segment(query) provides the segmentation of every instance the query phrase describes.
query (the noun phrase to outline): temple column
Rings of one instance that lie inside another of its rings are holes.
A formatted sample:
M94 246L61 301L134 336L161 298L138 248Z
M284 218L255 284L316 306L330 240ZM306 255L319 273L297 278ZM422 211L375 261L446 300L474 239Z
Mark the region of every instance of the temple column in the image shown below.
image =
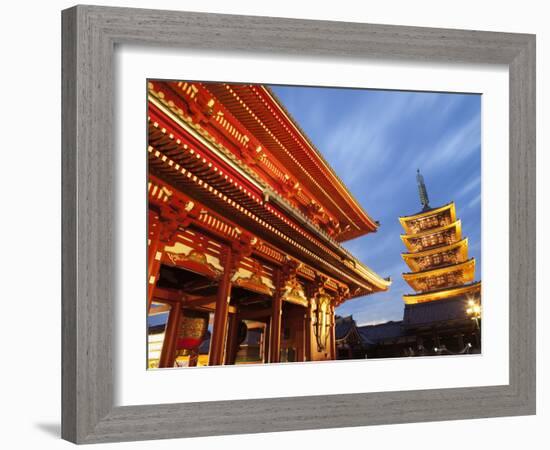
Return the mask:
M311 344L312 324L312 310L311 299L308 300L308 305L306 309L305 320L305 361L311 361L311 348L312 342Z
M272 307L270 336L270 340L269 363L276 363L280 362L281 334L282 312L282 300L280 282L280 274L277 272L277 280L275 293L272 300Z
M291 338L294 344L295 350L295 362L303 362L305 359L305 338L304 334L305 328L305 316L304 309L305 308L293 305L293 309L291 313L291 317L289 319L289 324L292 331L291 334Z
M181 305L178 303L174 303L171 308L165 330L165 334L159 362L159 368L168 368L174 366L176 349L176 344L179 327L181 321L182 315Z
M148 226L149 230L148 243L148 259L147 294L147 313L149 311L153 296L153 293L157 283L161 265L162 249L163 246L160 239L161 231L161 223L158 214L150 210L149 213L149 222Z
M263 362L265 363L269 362L270 334L270 320L268 320L264 328L264 338L263 343L264 347Z
M227 247L224 264L224 271L221 277L217 292L216 304L210 350L209 361L209 365L222 365L223 362L228 315L229 304L230 300L232 268L233 266L231 249Z
M237 313L235 313L230 315L229 322L228 335L225 362L226 365L231 365L235 364L236 357L238 350L238 339L239 325L240 321Z
M265 350L264 351L265 345L265 330L262 326L262 330L259 337L259 352L258 350L259 357L262 363L264 362L264 358Z
M301 362L306 361L306 313L301 313L298 319L299 337L297 347L298 347L297 356L297 360Z

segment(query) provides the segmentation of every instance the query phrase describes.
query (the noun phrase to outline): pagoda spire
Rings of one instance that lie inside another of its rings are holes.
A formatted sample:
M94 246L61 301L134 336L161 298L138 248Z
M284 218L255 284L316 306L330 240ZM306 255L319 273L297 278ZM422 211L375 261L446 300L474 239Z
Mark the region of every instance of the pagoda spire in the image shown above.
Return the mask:
M416 176L419 194L420 200L424 211L429 210L430 208L429 204L429 200L426 187L425 184L424 179L418 168L417 170L417 176Z

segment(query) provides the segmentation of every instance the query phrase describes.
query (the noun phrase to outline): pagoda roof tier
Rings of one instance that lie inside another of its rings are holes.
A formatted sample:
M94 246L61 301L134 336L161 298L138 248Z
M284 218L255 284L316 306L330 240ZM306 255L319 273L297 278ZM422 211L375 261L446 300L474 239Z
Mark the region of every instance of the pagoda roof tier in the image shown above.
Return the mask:
M200 116L209 115L210 129L224 125L225 131L218 141L224 141L230 138L234 141L226 145L239 159L239 164L253 164L253 170L264 178L270 180L271 187L282 195L291 197L305 209L312 210L312 215L331 230L332 234L339 242L376 231L378 223L370 218L323 157L292 118L268 87L260 85L243 84L164 82L152 81L149 92L167 104L183 118L189 118L194 114ZM192 109L203 103L198 114L178 107L178 100L182 100Z
M399 220L406 233L411 235L418 234L418 232L415 232L410 225L410 224L415 222L421 219L425 219L434 216L446 215L448 213L451 223L456 221L456 210L454 201L439 207L430 209L408 216L403 216L399 217Z
M404 295L403 298L405 304L414 304L449 299L460 296L465 296L477 294L481 291L481 281L477 281L472 283L456 287L439 289L427 292Z
M415 272L422 270L418 263L419 259L449 252L456 249L458 252L458 257L457 262L463 262L467 260L468 256L468 239L465 238L457 242L447 245L431 248L426 250L413 253L402 253L401 256L412 271Z
M440 267L417 272L403 273L403 278L411 287L417 291L425 291L429 290L423 286L430 286L426 281L427 280L442 276L448 276L456 273L460 274L459 280L456 280L455 284L461 284L473 281L475 273L475 259L472 258L464 262Z
M430 229L420 233L409 235L411 234L404 234L400 235L403 242L409 251L413 253L420 251L424 251L424 248L428 248L437 246L448 245L452 242L444 242L440 244L428 245L421 245L419 249L414 243L414 241L430 236L436 236L444 233L447 231L454 231L453 235L454 237L453 242L460 241L462 239L461 222L459 219L447 225Z
M149 169L152 174L167 182L176 189L191 195L195 199L217 211L240 226L252 232L265 241L274 243L279 248L297 259L329 273L342 281L356 285L365 293L369 293L388 289L392 281L381 277L360 262L335 242L323 241L318 234L314 234L294 218L289 218L278 204L264 197L259 185L232 165L230 160L215 161L197 145L185 142L177 136L177 132L171 133L157 122L150 122L149 135Z

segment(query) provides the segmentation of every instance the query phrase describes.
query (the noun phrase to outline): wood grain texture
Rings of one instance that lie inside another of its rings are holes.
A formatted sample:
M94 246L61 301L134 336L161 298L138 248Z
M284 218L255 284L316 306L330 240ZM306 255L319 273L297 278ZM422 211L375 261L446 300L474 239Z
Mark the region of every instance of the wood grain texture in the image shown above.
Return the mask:
M76 437L75 431L76 427L75 419L77 407L76 396L76 363L77 359L76 338L76 310L77 306L76 273L77 262L76 253L76 133L77 126L76 115L76 64L77 58L76 39L68 39L64 38L62 44L62 200L62 379L62 435L67 439L75 441ZM76 33L76 10L72 9L65 12L62 17L62 35L75 37Z
M79 6L63 11L62 76L63 80L62 197L63 211L62 282L63 346L62 437L74 442L84 443L358 426L393 423L531 414L535 413L535 39L533 35L320 21L85 6ZM120 43L242 52L357 59L372 58L509 65L510 79L510 384L503 386L303 397L122 407L113 407L113 315L115 308L116 255L113 250L116 197L113 169L115 161L113 110L113 46Z

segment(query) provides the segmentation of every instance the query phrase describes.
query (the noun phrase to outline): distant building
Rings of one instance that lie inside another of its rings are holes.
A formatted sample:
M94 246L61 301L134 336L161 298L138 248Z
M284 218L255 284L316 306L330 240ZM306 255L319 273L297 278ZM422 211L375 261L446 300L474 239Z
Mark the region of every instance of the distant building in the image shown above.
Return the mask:
M377 358L407 356L414 356L414 350L416 346L416 336L407 334L402 321L392 321L375 325L368 325L358 326L352 316L342 317L336 316L336 341L337 359L354 359Z
M335 321L336 353L337 359L365 359L367 352L368 345L373 345L374 343L363 337L352 316L343 317L336 316Z
M413 356L416 345L416 336L412 335L408 337L402 321L390 321L385 323L358 327L362 337L373 344L368 347L367 358L383 358L390 357Z

